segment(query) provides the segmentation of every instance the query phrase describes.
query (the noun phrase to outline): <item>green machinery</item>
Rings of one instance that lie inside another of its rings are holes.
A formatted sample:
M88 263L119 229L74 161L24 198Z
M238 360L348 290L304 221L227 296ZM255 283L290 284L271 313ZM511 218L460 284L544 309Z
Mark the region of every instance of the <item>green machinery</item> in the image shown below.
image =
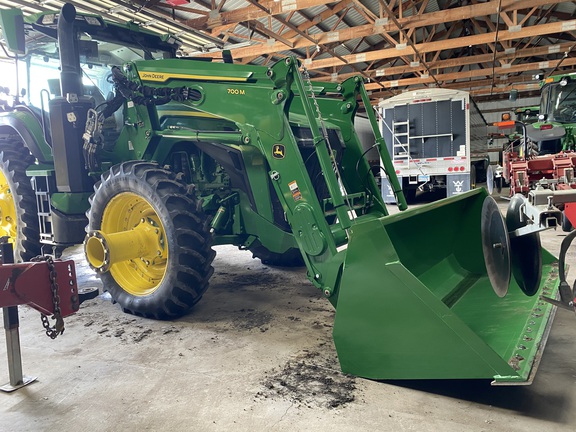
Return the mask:
M334 339L343 372L376 379L488 378L502 384L531 382L554 314L554 308L534 293L555 297L558 288L556 259L540 248L537 231L543 224L527 225L522 205L505 220L482 188L409 211L372 111L368 111L377 147L402 212L389 215L352 124L360 103L371 105L360 76L338 83L312 82L294 58L286 58L268 67L202 61L175 57L179 41L139 29L105 22L100 16L78 14L69 3L61 11L23 18L19 11L2 11L2 28L9 47L28 68L57 61L60 70L51 89L41 91L40 108L16 102L0 113L0 160L3 234L12 238L20 261L39 253L41 245L60 247L83 242L88 261L116 302L128 313L165 320L185 314L203 296L212 273L213 245L234 244L271 265L306 265L308 278L336 308ZM519 248L517 240L531 237L531 241ZM556 215L550 216L546 227L554 224ZM29 79L30 88L41 75Z
M567 73L550 76L541 81L541 95L538 120L527 125L526 132L528 139L536 145L538 154L552 154L561 152L576 151L576 73Z
M531 155L537 155L556 154L562 152L576 152L576 73L565 73L550 76L546 78L540 77L541 94L539 106L533 106L517 108L514 112L516 119L516 131L509 136L512 145L516 146L523 141L523 136L526 135L526 143L530 149Z

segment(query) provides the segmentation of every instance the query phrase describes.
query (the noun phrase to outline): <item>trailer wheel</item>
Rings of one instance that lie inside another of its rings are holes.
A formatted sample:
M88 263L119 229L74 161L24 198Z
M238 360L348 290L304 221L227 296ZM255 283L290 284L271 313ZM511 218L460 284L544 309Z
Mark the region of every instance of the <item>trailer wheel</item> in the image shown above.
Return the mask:
M562 214L562 223L561 227L564 232L571 232L573 229L572 223L570 221L566 216L565 211L563 211Z
M403 189L403 191L407 204L414 204L416 200L416 195L417 189L415 188L406 188L408 189Z
M263 264L271 266L290 267L300 267L304 265L304 261L300 250L296 248L291 248L283 253L276 253L271 251L262 245L250 248L254 258L260 259Z
M30 179L25 172L28 166L34 162L34 158L20 140L2 139L0 145L0 237L8 237L8 242L13 243L15 262L26 261L40 254L40 248L38 214L35 194L32 188Z
M497 193L500 194L502 190L503 184L503 178L501 177L497 177L495 180Z
M126 312L150 318L167 319L184 315L200 299L208 287L208 282L213 272L212 262L215 256L206 216L196 198L188 192L185 185L176 180L175 174L149 162L131 161L112 167L95 186L95 192L90 199L91 207L87 213L89 222L85 250L89 264L97 271L102 280L104 288L122 308ZM134 233L145 236L144 248L134 253L133 243L127 242Z

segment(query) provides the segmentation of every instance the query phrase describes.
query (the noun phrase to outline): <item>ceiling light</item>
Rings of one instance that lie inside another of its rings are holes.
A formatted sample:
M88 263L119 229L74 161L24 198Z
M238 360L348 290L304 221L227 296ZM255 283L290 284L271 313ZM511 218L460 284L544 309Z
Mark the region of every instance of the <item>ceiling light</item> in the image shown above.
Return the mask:
M129 10L127 7L118 5L120 6L116 6L109 9L108 12L111 14L116 14L122 12L124 12Z

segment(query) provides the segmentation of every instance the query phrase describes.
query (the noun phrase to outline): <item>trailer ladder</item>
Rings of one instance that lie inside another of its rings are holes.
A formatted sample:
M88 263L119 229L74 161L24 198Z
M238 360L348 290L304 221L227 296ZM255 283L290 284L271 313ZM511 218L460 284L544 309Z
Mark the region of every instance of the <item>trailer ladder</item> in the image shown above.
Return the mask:
M393 121L392 127L393 143L393 157L394 161L403 161L408 163L410 158L410 149L409 144L410 138L410 129L408 121Z

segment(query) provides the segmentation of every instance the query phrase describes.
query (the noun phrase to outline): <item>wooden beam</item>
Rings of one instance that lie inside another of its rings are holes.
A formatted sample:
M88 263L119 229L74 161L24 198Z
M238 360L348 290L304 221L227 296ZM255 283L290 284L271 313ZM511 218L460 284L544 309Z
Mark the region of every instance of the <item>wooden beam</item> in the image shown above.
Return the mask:
M262 33L269 37L282 43L288 47L290 48L294 48L294 42L289 40L265 27L263 24L258 21L254 21L253 24L254 24L256 29L257 29Z
M198 29L209 29L215 26L220 25L260 19L268 16L269 14L255 6L251 5L246 7L228 11L220 12L216 9L211 17L203 17L185 20L184 23ZM294 0L292 1L263 1L261 5L269 10L271 15L277 15L287 13L296 10L300 10L313 7L320 6L333 2L335 0Z
M377 90L382 85L388 88L393 88L421 84L429 84L433 83L433 78L409 78L400 80L382 81L375 83L370 83L366 84L366 90ZM492 69L476 69L472 70L452 73L440 74L436 75L437 80L443 82L477 78L480 77L487 77L492 75ZM547 68L553 68L557 62L550 61L545 68L542 62L531 63L512 66L508 68L499 67L494 69L494 76L503 75L507 75L521 72L532 71L540 71ZM563 61L562 66L571 66L576 65L576 58L570 58ZM449 87L446 84L441 87Z
M495 32L479 35L469 36L446 40L424 43L426 44L416 44L415 47L420 53L431 52L457 48L473 45L487 44L495 40ZM566 28L574 28L576 25L576 20L565 22L556 22L527 27L512 32L508 30L499 32L499 40L512 40L527 37L557 33L562 31ZM392 48L367 52L360 54L348 56L343 56L346 61L353 63L370 61L379 59L392 58L404 55L414 54L412 47L408 47L401 49ZM314 69L335 66L342 64L341 60L330 58L312 62L307 68Z
M485 87L477 89L473 89L469 91L470 95L475 97L490 96L492 100L497 97L498 94L508 94L510 91L510 87L497 87L491 90L489 85ZM523 84L515 85L514 88L520 92L518 93L533 92L537 97L540 88L539 84L535 83L536 84ZM370 98L374 105L380 101L390 97L390 95L382 91L380 92L373 92L370 94ZM449 84L443 88L452 88Z
M505 64L511 64L513 61L528 57L541 56L547 56L553 53L565 53L575 44L571 43L560 44L517 50L514 53L508 54L502 51L498 52L496 56L496 60L504 61ZM479 55L456 58L446 60L432 61L428 62L429 68L438 70L452 68L459 66L467 65L480 64L491 61L493 54L481 54ZM413 67L406 65L398 66L368 69L364 71L374 78L382 76L392 76L401 74L423 72L423 66ZM345 73L338 76L338 80L342 81L356 74L352 73ZM548 61L553 65L553 60Z
M316 16L312 20L308 20L297 27L298 31L305 32L323 21L349 8L353 0L345 0L339 2L334 6L327 5L327 9ZM294 37L299 35L297 31L289 30L283 35L286 37Z
M495 14L498 1L491 1L483 3L403 18L397 19L403 30L428 26L433 26L444 23L461 21L467 19L471 19L477 16ZM318 43L342 42L360 37L366 37L374 35L380 35L399 32L398 28L391 19L386 25L376 26L372 23L332 32L317 33L313 35L314 39ZM261 55L278 51L285 49L282 43L275 45L259 45L238 49L233 52L235 58L241 58L245 56ZM540 5L562 3L562 0L502 0L502 10L510 10L514 7L524 9ZM310 41L294 34L294 48L304 48L311 45ZM298 27L302 32L313 26L312 22L303 27ZM289 38L293 35L285 33L284 38ZM494 36L492 31L492 40L481 43L493 42Z

